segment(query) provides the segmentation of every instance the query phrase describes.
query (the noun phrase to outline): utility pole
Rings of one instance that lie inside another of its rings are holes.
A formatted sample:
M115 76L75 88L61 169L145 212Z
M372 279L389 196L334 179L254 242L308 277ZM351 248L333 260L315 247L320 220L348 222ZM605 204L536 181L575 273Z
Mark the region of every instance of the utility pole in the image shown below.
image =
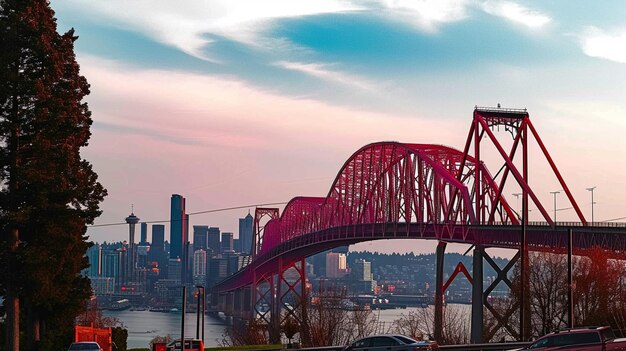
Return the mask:
M591 192L591 223L593 226L594 222L594 203L595 205L594 198L594 190L596 187L597 186L592 186L594 187L586 188L586 190Z
M519 212L519 197L524 194L522 193L514 193L511 195L516 197L516 213L519 221L520 219L521 221L521 216Z
M552 191L551 194L553 194L554 198L554 216L553 218L554 224L556 227L557 217L557 196L555 196L561 192L559 191Z

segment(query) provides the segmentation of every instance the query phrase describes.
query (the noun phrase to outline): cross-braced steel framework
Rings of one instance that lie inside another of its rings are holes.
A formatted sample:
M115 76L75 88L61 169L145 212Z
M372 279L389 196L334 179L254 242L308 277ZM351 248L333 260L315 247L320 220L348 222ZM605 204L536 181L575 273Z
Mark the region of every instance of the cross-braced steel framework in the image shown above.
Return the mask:
M274 282L274 274L280 283L283 267L289 267L310 255L336 247L369 240L410 238L438 240L441 244L437 252L443 254L446 243L467 243L475 246L473 284L473 342L482 341L482 316L483 304L491 312L483 287L482 270L483 257L491 265L492 261L483 249L493 247L519 249L515 261L521 262L522 281L521 302L527 289L527 250L566 250L568 243L568 230L572 230L573 246L578 250L599 246L617 253L626 251L626 227L622 224L595 223L590 227L532 123L526 110L494 108L476 108L463 151L440 145L390 142L380 142L367 145L355 152L342 166L326 197L297 197L291 200L280 214L278 209L258 208L255 213L253 250L251 263L232 276L219 283L213 290L217 293L225 293L249 285L255 286L255 297L260 296L273 306L281 306L276 290L283 285ZM579 222L567 223L554 221L533 189L529 178L528 147L532 140L536 143L578 217ZM487 148L499 155L502 165L494 175L488 170L482 158ZM525 340L529 330L527 308L522 304L519 309L521 325L514 334ZM522 209L517 213L503 195L513 187L522 194ZM272 276L270 297L258 293L259 278ZM537 208L545 222L528 222L529 202ZM497 281L509 285L510 266L495 269L499 272ZM503 130L513 139L510 147L495 135L496 130ZM443 281L438 277L436 302L442 299ZM514 311L496 316L502 326ZM303 278L298 284L305 284L307 279ZM290 285L288 290L295 291Z

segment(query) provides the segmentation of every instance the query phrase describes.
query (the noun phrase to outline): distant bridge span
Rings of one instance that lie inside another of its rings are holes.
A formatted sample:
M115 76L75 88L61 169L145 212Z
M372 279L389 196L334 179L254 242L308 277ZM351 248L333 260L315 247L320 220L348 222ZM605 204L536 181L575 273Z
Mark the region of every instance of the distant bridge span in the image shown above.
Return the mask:
M279 209L258 208L255 214L254 235L251 263L235 274L218 283L213 289L214 294L222 294L249 286L267 300L268 293L260 293L256 287L263 281L274 287L273 275L278 275L280 283L283 271L300 261L301 284L306 283L303 258L332 248L370 240L411 238L437 240L442 254L446 243L462 243L474 245L485 255L484 249L489 247L566 252L570 229L574 250L581 250L596 246L609 250L617 255L626 252L626 225L611 223L588 223L534 127L525 109L475 108L464 151L440 145L391 142L380 142L367 145L356 152L343 164L326 197L296 197L289 202L279 216ZM531 139L536 142L580 222L555 223L531 187L528 176L528 145ZM494 176L480 157L486 143L501 156L502 165ZM522 199L522 209L517 213L504 196L505 191L518 191ZM529 204L536 207L544 222L528 222ZM482 315L473 317L481 326L472 330L473 340L478 343L482 337ZM506 130L513 140L504 144L494 135L494 130ZM437 295L442 296L442 269L438 266ZM473 298L482 307L482 296ZM258 300L252 295L252 310ZM519 255L524 257L526 250L520 250ZM479 282L482 293L482 279L473 279Z

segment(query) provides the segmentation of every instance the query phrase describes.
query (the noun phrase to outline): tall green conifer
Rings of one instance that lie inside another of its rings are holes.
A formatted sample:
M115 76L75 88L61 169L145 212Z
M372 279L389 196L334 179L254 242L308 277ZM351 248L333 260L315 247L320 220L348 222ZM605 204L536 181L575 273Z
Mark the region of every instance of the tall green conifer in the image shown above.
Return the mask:
M0 286L7 309L7 350L19 350L19 320L26 326L27 349L50 349L59 347L69 339L74 318L82 310L84 301L90 294L89 281L78 273L88 265L84 255L88 245L85 234L86 228L100 213L99 204L106 194L90 164L80 157L80 148L86 146L90 137L91 113L83 99L89 92L89 85L80 73L73 50L73 44L76 39L73 29L62 35L57 32L54 14L47 0L0 0L0 228L2 235L0 258L5 268L1 273Z

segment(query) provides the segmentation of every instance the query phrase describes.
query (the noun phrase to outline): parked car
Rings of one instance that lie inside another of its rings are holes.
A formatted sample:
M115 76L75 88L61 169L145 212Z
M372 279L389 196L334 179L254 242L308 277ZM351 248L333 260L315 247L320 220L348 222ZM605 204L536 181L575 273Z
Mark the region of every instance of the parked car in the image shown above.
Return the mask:
M197 339L191 339L185 338L185 351L204 351L204 345L203 340ZM181 339L177 339L172 341L167 345L166 350L171 351L182 350L181 345Z
M75 342L70 345L70 346L68 350L71 351L103 351L103 350L97 342Z
M390 350L397 351L429 351L438 349L438 344L433 341L418 341L404 335L392 334L387 334L383 335L376 335L367 337L357 340L343 349L346 351L380 351L384 350L386 351Z
M533 350L548 351L552 350L567 351L611 351L626 350L626 338L616 339L611 327L593 327L569 329L559 331L548 334L540 338L525 348L512 350L512 351L521 350Z

